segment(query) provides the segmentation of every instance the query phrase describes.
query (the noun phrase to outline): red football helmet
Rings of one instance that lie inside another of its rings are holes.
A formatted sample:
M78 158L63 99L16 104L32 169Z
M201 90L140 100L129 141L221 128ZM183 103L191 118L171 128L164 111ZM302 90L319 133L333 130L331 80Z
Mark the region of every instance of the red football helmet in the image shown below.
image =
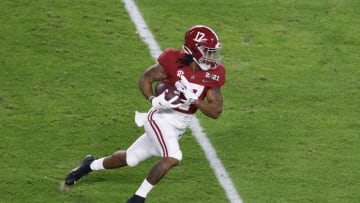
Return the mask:
M217 64L219 64L221 60L220 50L222 48L217 35L212 29L206 26L201 25L197 25L188 29L185 34L185 38L183 48L186 54L192 55L195 62L199 65L202 70L206 71L212 68L216 68Z

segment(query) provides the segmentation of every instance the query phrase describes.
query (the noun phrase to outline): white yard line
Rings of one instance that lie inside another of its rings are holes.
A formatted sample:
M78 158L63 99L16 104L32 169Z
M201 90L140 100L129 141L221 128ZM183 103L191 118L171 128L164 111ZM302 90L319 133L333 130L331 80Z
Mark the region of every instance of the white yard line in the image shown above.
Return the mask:
M204 132L200 124L199 120L195 117L190 127L193 134L204 151L207 158L220 184L226 192L227 196L231 203L243 203L233 183L221 161L218 157L214 148ZM152 57L156 60L159 55L160 55L161 51L160 47L148 27L137 7L137 6L133 0L123 0L125 6L130 16L136 27L137 31L141 38L148 46Z
M242 201L233 183L221 161L218 157L216 151L207 137L202 128L199 121L195 116L190 126L193 134L204 151L207 158L219 182L225 191L227 195L227 196L231 203L242 203Z
M161 54L161 50L151 31L149 29L147 25L137 7L137 6L133 0L123 0L123 1L128 12L130 16L136 27L137 32L140 36L143 41L147 44L150 51L152 57L156 60L159 55Z

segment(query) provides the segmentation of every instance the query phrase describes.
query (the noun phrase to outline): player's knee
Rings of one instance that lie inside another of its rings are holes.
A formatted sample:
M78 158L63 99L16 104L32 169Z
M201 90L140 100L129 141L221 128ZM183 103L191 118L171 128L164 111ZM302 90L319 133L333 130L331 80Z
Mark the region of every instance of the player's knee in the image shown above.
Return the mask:
M129 167L134 167L138 165L140 161L140 159L136 152L131 152L133 153L126 153L126 162Z
M171 157L178 160L179 163L182 159L182 153L179 149L179 151L169 156L170 157Z

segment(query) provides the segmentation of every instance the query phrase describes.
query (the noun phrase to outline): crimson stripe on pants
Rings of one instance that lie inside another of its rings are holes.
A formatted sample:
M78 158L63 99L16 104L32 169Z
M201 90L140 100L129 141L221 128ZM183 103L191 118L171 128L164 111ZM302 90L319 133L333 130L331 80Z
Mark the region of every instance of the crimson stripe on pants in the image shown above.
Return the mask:
M164 140L163 135L160 128L159 127L153 118L154 113L158 110L153 110L149 113L148 117L148 121L149 121L152 128L155 134L162 149L164 158L165 157L168 157L168 152L166 144Z

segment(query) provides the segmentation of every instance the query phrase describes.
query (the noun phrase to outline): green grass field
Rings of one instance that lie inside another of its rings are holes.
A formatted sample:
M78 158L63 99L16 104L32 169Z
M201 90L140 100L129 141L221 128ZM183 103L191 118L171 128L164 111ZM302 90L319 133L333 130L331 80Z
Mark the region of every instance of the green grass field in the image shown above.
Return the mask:
M285 0L253 1L227 0L220 2L215 0L137 1L138 5L151 30L162 48L170 47L181 48L184 32L190 25L205 24L216 30L223 44L223 63L227 69L227 81L222 90L225 104L222 116L216 120L208 119L199 112L198 116L244 202L334 202L354 203L360 201L360 135L360 34L360 2L355 0L305 0L301 1ZM42 0L33 1L5 0L0 2L0 106L0 202L70 202L123 202L134 193L156 159L147 161L137 167L93 173L65 193L59 192L59 184L68 172L80 162L85 155L106 156L118 149L125 149L144 131L133 122L134 111L146 111L151 106L142 96L137 86L137 80L144 70L154 63L145 44L141 41L121 1L65 0L46 1ZM188 130L181 142L184 158L180 165L172 170L152 191L148 197L148 203L171 202L206 202L219 203L228 201L198 144Z

